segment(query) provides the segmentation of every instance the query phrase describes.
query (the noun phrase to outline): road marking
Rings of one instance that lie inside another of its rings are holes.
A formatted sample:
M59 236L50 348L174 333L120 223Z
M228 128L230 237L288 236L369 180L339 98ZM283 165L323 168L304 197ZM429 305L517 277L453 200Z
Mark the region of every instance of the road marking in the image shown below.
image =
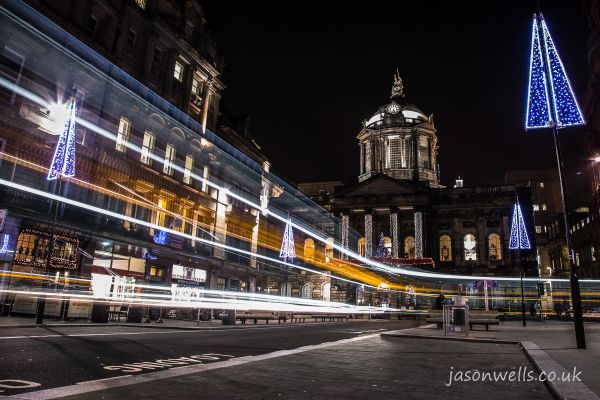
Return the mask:
M77 382L76 385L83 385L91 383L103 381L107 381L125 378L127 377L131 377L133 375L127 374L129 375L125 375L119 376L106 378L102 379L87 381Z
M61 338L68 337L83 337L106 336L118 336L135 335L158 334L188 333L192 331L172 330L174 331L143 332L125 332L115 333L111 332L107 333L96 333L74 334L65 334L31 335L12 336L0 337L0 340L15 339L26 339L49 338L53 338L57 337Z
M242 365L254 362L277 358L321 349L343 344L379 337L379 334L372 334L313 345L304 346L294 349L277 351L260 355L240 357L223 361L206 364L191 365L186 368L173 368L166 370L146 373L133 376L127 376L117 380L111 380L107 381L104 379L86 382L86 385L73 385L25 393L3 397L8 398L24 400L45 400L93 392L101 390L144 383L213 370Z

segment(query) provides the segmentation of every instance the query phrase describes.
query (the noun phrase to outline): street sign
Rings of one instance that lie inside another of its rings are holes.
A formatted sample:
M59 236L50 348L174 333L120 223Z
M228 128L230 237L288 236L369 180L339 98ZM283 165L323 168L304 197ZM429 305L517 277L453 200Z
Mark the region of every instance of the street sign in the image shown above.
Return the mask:
M3 232L6 219L8 214L8 210L6 209L0 209L0 232Z

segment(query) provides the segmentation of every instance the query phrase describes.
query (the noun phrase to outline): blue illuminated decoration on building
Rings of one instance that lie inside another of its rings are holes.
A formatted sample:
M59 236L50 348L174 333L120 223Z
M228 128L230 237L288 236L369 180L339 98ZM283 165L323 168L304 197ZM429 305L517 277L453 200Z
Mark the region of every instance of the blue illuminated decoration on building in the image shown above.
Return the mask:
M559 54L542 15L534 16L532 30L529 81L526 116L526 129L551 127L554 123L558 127L581 125L585 123ZM550 74L546 74L546 65Z
M168 233L165 231L160 230L156 230L154 234L153 239L154 243L162 245L167 245L168 239Z
M281 258L286 259L284 260L290 259L290 260L296 257L295 246L294 241L293 230L290 221L288 221L284 231L284 235L279 256Z
M56 180L60 174L69 177L75 176L75 138L76 134L75 123L77 107L76 106L76 102L74 99L70 101L68 108L68 117L65 122L63 130L59 137L51 163L47 180Z
M531 249L531 246L528 235L524 220L519 202L517 201L513 208L513 215L512 219L509 243L509 249L515 250L516 249Z

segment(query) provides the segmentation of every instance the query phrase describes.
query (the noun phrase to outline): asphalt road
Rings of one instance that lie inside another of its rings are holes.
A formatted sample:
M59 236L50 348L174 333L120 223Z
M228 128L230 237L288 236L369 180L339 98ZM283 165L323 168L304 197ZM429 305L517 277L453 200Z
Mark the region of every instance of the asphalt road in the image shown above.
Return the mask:
M120 327L76 327L2 328L0 334L0 395L11 395L77 384L102 379L108 379L126 375L137 375L169 369L232 359L244 356L257 355L339 340L382 331L407 328L415 325L415 321L362 321L355 322L276 326L221 330L201 330L197 331Z

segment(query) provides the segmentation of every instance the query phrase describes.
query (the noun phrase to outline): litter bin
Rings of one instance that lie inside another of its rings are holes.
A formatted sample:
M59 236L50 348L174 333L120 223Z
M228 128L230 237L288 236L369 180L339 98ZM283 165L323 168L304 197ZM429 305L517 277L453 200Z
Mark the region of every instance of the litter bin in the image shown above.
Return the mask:
M223 315L222 320L222 324L225 325L235 325L236 323L236 311L237 310L234 309L230 310L226 310L226 313Z
M466 314L467 310L464 308L454 308L453 311L453 325L458 326L462 326L466 325Z
M127 322L130 323L141 323L142 321L142 308L140 307L130 307L128 308L127 317Z
M106 304L94 304L92 310L91 321L95 323L108 323L109 316L108 307Z

